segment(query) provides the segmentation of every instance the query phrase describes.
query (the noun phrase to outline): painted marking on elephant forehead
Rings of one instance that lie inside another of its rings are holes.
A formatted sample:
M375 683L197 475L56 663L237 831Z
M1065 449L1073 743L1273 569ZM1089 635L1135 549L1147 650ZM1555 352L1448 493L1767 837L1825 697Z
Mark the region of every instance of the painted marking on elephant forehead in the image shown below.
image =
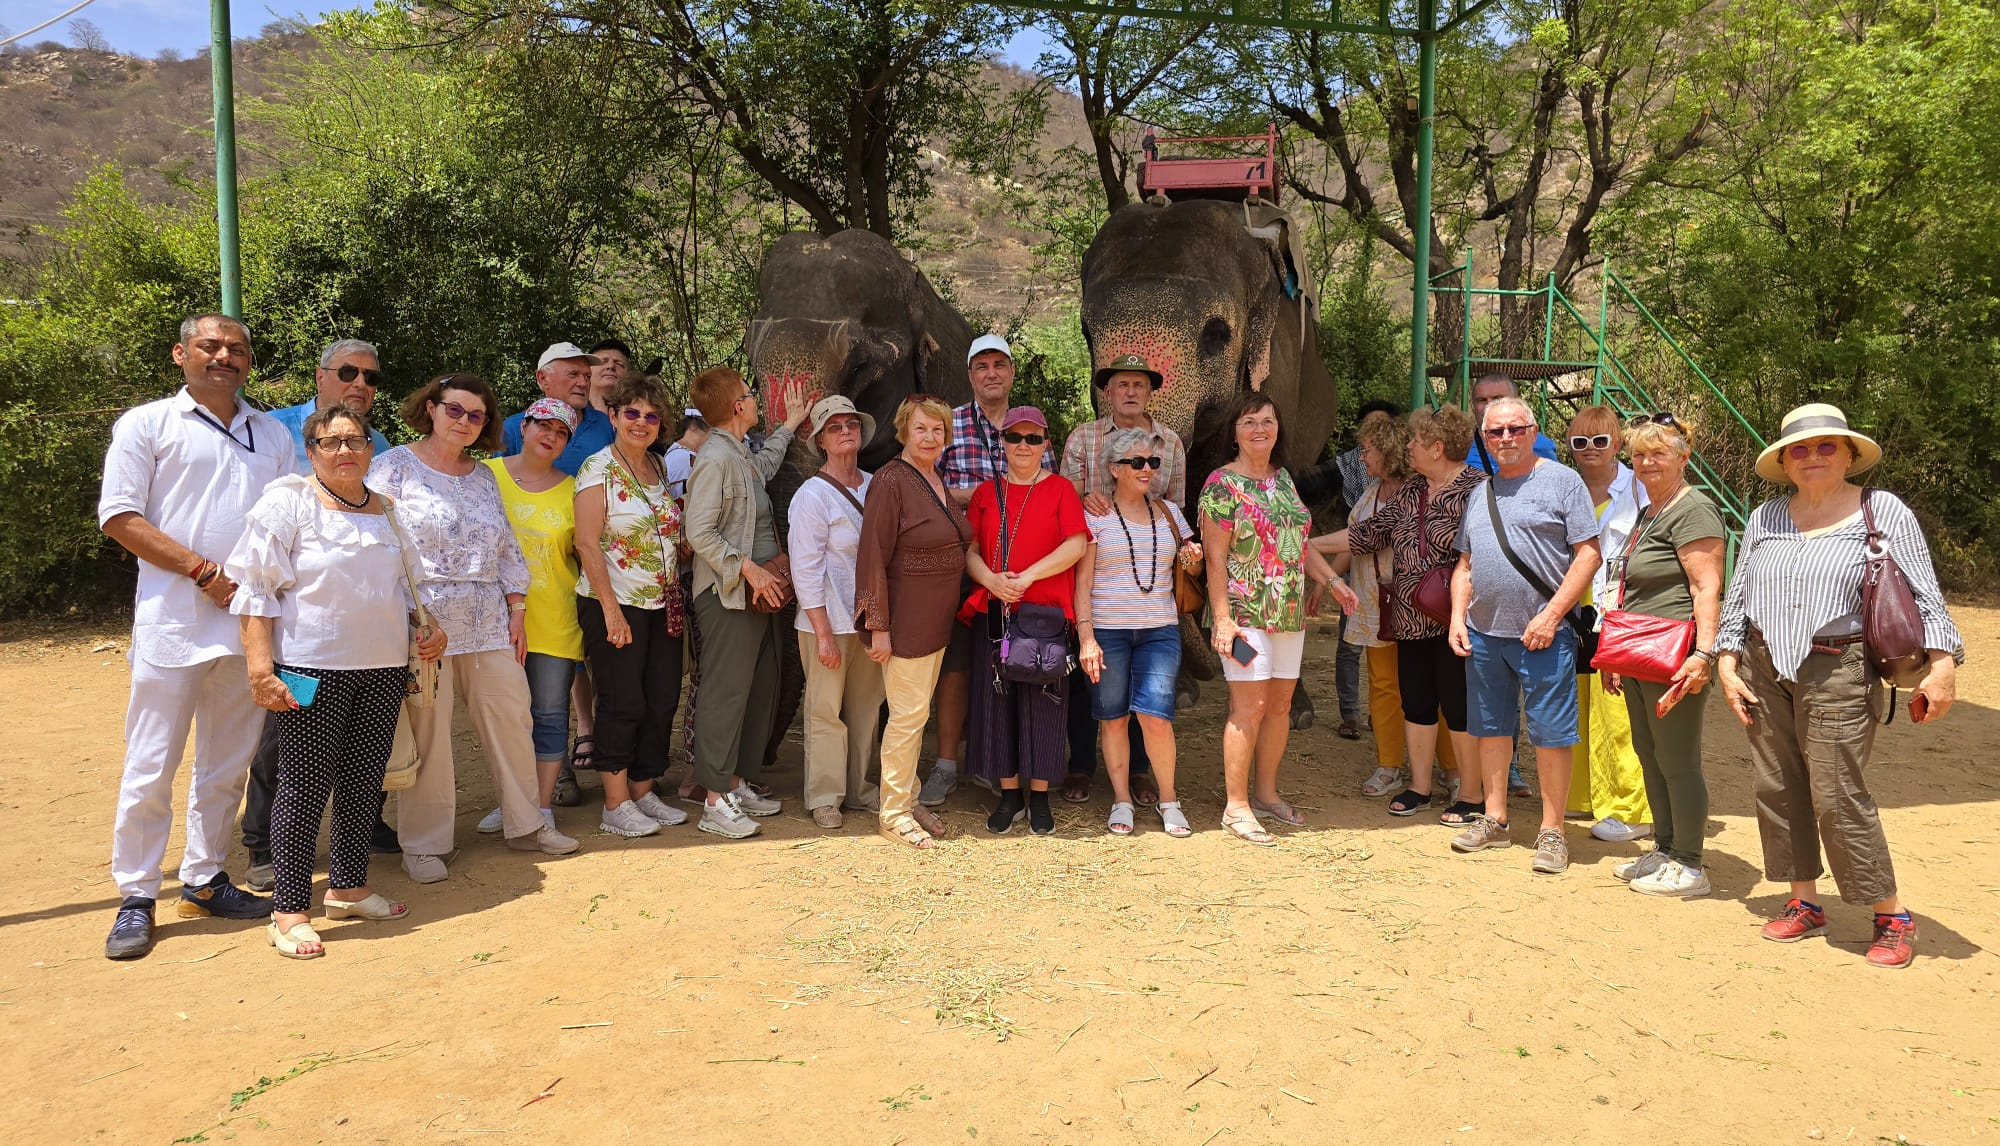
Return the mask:
M767 417L774 422L782 422L787 415L784 397L787 388L795 384L802 384L810 388L815 379L815 373L810 370L788 368L781 371L777 370L765 371L762 376L765 383L765 400Z

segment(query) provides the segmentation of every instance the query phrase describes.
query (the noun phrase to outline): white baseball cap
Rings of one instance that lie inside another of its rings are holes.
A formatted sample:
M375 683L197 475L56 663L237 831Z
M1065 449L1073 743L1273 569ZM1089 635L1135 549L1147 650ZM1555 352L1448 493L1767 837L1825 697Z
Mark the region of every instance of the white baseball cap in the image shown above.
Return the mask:
M570 359L583 359L590 365L594 366L601 363L601 359L570 342L562 342L551 345L542 353L536 366L537 372L554 361Z
M979 354L988 351L998 351L1012 360L1011 348L1004 338L995 334L986 334L973 341L968 352L967 361L968 367Z

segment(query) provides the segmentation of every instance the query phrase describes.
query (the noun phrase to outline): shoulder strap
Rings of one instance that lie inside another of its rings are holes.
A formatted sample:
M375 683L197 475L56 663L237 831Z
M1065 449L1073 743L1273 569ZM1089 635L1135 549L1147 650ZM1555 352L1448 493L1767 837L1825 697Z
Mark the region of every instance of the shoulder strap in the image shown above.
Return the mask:
M430 619L418 588L419 579L416 575L412 562L416 557L415 543L403 528L394 511L393 501L384 496L384 514L397 537L402 551L401 561L407 585L411 596L419 626L430 625Z
M1875 522L1870 504L1873 487L1864 487L1860 505L1869 547L1881 546L1884 536Z
M1497 495L1493 488L1494 483L1490 478L1487 483L1487 501L1493 529L1502 552L1512 567L1533 587L1547 599L1552 600L1556 593L1539 574L1525 564L1509 543L1497 506Z
M823 471L816 472L813 476L822 480L837 490L858 515L864 514L863 506L850 489Z

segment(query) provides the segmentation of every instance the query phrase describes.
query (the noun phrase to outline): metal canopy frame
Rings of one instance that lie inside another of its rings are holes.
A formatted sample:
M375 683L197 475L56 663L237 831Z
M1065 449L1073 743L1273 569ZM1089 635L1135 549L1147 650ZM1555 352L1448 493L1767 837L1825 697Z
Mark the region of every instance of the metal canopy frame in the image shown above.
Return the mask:
M1435 400L1427 375L1435 102L1437 41L1483 13L1495 0L1377 0L1343 5L1341 0L1011 0L997 0L1001 6L1102 17L1122 17L1217 23L1264 29L1364 34L1411 40L1418 45L1419 85L1419 122L1416 148L1417 198L1415 217L1410 220L1413 244L1410 400L1412 409Z

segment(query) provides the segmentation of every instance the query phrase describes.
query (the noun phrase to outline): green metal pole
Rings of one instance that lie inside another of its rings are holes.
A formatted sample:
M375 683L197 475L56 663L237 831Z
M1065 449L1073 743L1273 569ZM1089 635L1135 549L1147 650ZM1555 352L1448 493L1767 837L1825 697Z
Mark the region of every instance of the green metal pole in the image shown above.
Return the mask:
M1610 283L1608 277L1609 263L1608 256L1601 265L1600 296L1600 307L1597 337L1597 367L1594 378L1593 402L1601 401L1605 363L1608 353L1608 348L1605 342L1608 330L1608 306Z
M1430 239L1432 227L1432 158L1434 146L1434 113L1437 23L1436 0L1418 0L1419 85L1418 126L1416 149L1416 215L1411 221L1413 244L1413 312L1412 317L1411 410L1429 404L1431 395L1427 374L1428 308L1430 285Z
M231 25L228 0L211 0L211 64L216 154L217 207L221 312L240 319L242 315L241 282L238 218Z
M1469 410L1471 395L1471 370L1470 337L1473 320L1473 296L1471 284L1474 269L1473 250L1468 245L1461 280L1462 299L1461 316L1462 323L1459 368L1458 391L1455 401L1464 404Z

